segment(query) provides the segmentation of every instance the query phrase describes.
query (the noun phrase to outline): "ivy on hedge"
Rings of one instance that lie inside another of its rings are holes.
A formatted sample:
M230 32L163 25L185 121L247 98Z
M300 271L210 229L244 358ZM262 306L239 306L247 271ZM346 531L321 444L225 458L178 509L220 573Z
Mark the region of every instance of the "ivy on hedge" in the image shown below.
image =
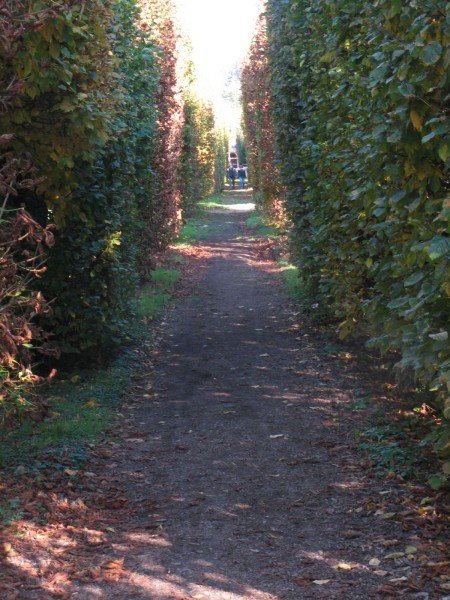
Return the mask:
M380 0L370 4L357 0L320 0L312 4L307 0L268 1L268 27L271 83L281 172L287 187L287 203L293 226L293 241L304 282L312 298L326 306L339 319L342 336L366 331L371 337L371 344L385 351L395 350L401 355L397 367L404 372L412 372L419 383L437 394L445 418L450 417L449 389L450 373L448 327L450 284L449 272L448 201L449 182L447 169L450 150L448 110L449 36L449 7L443 0L426 3ZM441 426L435 436L438 449L450 454L450 428Z

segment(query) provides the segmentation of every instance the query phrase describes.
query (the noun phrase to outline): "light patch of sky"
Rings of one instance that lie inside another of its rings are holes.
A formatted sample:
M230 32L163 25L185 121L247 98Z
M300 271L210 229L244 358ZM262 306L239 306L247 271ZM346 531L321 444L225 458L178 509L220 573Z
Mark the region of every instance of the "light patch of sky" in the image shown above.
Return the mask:
M254 32L257 18L262 10L263 0L176 0L181 25L190 39L192 45L193 59L197 75L197 86L199 94L213 103L218 121L232 129L239 121L238 109L224 99L223 94L228 76L235 66L241 64L248 50Z

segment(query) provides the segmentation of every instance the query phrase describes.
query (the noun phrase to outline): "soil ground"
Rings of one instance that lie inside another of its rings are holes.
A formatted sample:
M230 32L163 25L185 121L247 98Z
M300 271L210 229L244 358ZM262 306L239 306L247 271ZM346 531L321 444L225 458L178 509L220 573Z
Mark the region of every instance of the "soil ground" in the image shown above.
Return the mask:
M6 551L2 598L40 598L188 600L291 600L325 598L357 599L398 597L443 598L446 594L438 526L430 513L408 515L403 488L395 482L377 481L368 477L353 446L353 428L348 410L359 376L322 351L311 330L301 326L284 291L278 265L266 250L266 243L246 228L251 199L248 191L229 192L225 208L208 211L208 235L190 256L190 269L197 277L194 292L173 305L159 326L157 348L143 354L141 367L111 439L92 449L90 461L67 488L30 490L28 514L38 505L47 507L47 523L40 525L23 520L23 532Z

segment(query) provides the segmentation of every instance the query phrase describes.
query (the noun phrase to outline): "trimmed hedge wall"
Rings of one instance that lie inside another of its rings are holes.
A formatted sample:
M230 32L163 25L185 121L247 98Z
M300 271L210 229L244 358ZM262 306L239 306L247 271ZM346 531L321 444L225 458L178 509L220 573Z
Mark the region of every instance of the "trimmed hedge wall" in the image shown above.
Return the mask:
M244 133L249 165L249 176L254 192L255 202L258 207L267 218L275 222L282 220L283 214L282 188L279 170L276 162L275 143L275 131L273 113L273 105L269 80L269 70L267 50L266 15L261 15L259 19L254 37L246 60L241 73L241 83Z
M450 307L448 169L450 150L448 107L450 50L448 4L441 0L428 3L407 3L400 0L380 0L371 4L357 0L282 1L268 0L268 27L271 82L281 172L287 187L287 205L293 225L293 242L304 283L311 300L325 306L339 321L342 336L366 332L371 338L370 343L385 352L395 350L400 356L397 367L402 371L413 373L419 385L436 393L445 419L450 417L449 385L450 363L448 335ZM437 448L450 455L450 429L444 425L436 431Z

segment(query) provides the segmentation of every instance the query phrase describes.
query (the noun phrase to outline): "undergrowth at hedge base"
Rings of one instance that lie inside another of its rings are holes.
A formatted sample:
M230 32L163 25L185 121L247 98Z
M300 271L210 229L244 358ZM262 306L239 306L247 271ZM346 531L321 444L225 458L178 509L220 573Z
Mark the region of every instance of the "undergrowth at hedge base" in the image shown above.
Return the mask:
M254 229L258 236L265 237L274 238L280 235L280 231L274 226L270 222L270 221L259 212L255 211L246 221L247 227Z
M147 284L142 287L139 294L139 314L144 320L149 321L156 319L162 314L166 306L173 294L177 283L181 275L181 271L177 269L158 268L151 274L152 283Z
M178 269L160 267L152 275L153 282L142 289L137 301L139 317L130 323L127 332L128 344L110 367L96 370L84 370L62 374L65 379L44 387L40 393L45 397L46 415L40 422L28 418L8 431L4 431L0 439L0 468L12 468L23 467L32 472L48 468L59 470L80 466L87 457L86 444L98 441L113 423L140 359L138 348L152 343L151 330L142 327L143 323L159 318L173 296L181 274ZM173 255L170 262L177 262Z
M21 506L20 500L17 498L12 498L4 501L0 503L0 527L6 527L10 526L13 522L23 517L24 512Z
M127 350L110 368L97 371L81 371L74 375L68 374L67 379L53 384L48 390L46 399L47 415L40 423L27 419L2 435L0 441L0 467L5 468L20 465L31 471L49 467L60 469L64 467L77 465L86 457L85 444L98 440L111 423L120 404L122 396L128 387L135 363L136 355L132 350Z

